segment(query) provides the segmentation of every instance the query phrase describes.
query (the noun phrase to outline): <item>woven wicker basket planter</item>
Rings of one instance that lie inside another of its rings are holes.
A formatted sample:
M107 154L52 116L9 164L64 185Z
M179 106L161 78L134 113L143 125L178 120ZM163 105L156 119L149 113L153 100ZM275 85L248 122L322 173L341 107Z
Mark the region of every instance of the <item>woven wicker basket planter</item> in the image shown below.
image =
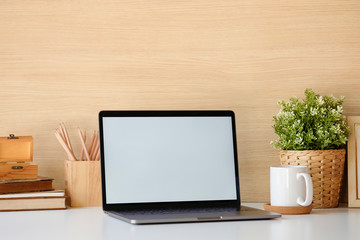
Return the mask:
M314 194L313 199L313 206L316 208L330 208L338 206L340 191L344 172L344 168L346 149L341 149L337 150L316 150L294 151L283 150L279 152L281 165L304 165L309 167L309 172L312 178Z

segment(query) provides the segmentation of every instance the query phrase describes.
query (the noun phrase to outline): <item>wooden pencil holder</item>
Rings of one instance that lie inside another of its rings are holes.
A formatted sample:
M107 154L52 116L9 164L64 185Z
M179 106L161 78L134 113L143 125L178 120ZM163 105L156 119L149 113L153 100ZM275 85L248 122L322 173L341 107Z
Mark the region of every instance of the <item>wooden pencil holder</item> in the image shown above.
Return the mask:
M80 207L101 206L102 201L101 198L101 192L100 161L75 161L65 160L65 190L66 194L69 198L71 207Z

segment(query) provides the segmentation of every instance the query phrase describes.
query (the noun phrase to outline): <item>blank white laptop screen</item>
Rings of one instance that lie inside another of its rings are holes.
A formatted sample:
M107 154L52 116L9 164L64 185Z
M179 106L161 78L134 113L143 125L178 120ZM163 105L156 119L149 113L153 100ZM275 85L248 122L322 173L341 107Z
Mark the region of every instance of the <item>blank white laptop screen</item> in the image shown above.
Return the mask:
M233 140L231 117L165 117L103 117L103 125L105 170L106 204L128 203L171 202L221 200L236 200L236 187Z

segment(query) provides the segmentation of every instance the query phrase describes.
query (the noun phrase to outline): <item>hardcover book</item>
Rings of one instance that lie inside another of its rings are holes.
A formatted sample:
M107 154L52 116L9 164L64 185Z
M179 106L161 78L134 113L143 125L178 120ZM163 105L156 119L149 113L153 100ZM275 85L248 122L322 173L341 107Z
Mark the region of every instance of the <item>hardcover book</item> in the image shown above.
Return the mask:
M54 190L52 186L53 178L43 177L38 176L40 177L35 178L23 179L0 179L0 194L15 193L33 192Z

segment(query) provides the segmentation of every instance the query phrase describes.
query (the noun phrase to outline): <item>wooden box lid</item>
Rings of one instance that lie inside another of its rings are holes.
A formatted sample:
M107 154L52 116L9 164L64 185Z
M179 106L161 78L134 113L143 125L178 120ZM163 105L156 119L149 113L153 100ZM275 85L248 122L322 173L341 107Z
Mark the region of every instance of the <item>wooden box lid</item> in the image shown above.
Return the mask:
M33 137L31 136L15 136L11 133L9 137L0 137L0 162L31 162L33 159Z

